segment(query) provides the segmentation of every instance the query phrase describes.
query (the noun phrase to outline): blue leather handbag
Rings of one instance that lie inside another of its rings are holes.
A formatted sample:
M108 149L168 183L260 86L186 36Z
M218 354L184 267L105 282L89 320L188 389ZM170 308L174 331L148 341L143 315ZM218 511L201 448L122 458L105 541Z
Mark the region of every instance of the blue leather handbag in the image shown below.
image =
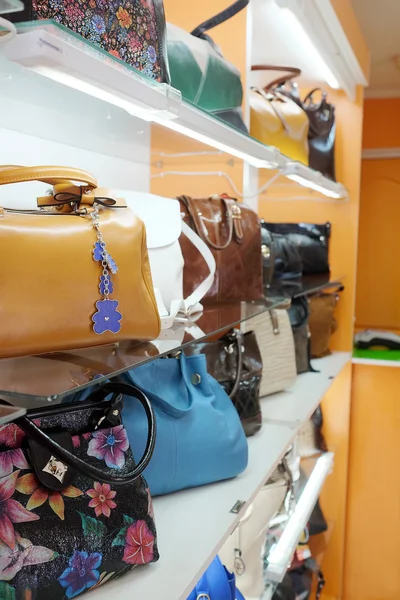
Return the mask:
M152 460L144 472L144 476L148 483L152 496L164 494L235 477L246 468L248 459L247 441L238 415L229 397L220 385L207 373L206 358L202 355L186 357L182 352L177 358L160 358L130 370L124 377L148 395L155 413L157 428L156 442ZM123 411L123 418L134 456L142 456L147 437L146 421L143 411L132 402L126 402Z
M211 564L194 589L186 600L245 600L243 596L236 587L234 574L230 573L222 564L217 555Z

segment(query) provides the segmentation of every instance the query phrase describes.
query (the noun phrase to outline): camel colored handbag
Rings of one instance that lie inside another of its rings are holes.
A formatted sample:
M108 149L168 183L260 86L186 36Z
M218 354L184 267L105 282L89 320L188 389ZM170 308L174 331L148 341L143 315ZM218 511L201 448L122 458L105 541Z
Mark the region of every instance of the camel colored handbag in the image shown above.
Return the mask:
M331 337L337 328L337 323L334 314L339 297L337 292L333 293L321 293L309 298L310 314L309 325L311 336L311 358L320 358L331 354L329 347Z
M291 159L296 160L305 164L309 165L309 148L308 143L309 121L307 114L304 109L291 98L280 92L278 86L301 74L300 70L295 68L264 65L252 65L252 71L276 71L285 72L286 74L269 83L265 88L253 87L250 94L250 106L251 110L250 121L250 135L265 144L274 146Z
M92 175L78 169L52 166L34 167L0 166L0 185L32 181L42 181L53 186L52 194L37 199L38 210L1 209L0 228L0 246L4 260L0 288L1 331L0 336L0 357L10 357L101 345L130 339L151 340L159 335L160 321L155 300L146 245L146 234L144 225L126 205L124 201L110 197L107 190L98 188L96 180Z
M253 210L229 197L215 195L208 198L194 198L182 195L179 199L184 220L210 248L216 262L216 271L213 285L202 300L203 304L251 300L259 300L264 299L261 245L261 228L258 216ZM181 236L180 241L185 262L184 277L184 293L185 297L191 294L207 276L209 272L202 256L186 237Z
M296 376L296 363L295 350L293 336L289 318L287 311L282 309L268 311L247 321L242 324L244 331L251 330L255 331L262 359L263 368L260 389L260 395L261 397L282 391L294 383Z

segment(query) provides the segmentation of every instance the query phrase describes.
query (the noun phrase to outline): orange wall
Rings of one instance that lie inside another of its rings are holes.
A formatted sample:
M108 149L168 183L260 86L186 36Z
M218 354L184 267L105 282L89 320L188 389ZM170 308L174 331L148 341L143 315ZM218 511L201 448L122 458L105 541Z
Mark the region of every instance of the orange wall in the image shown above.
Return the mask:
M357 20L355 13L351 5L351 0L330 0L354 51L364 73L367 79L369 79L370 63L370 53L362 32Z
M398 439L400 428L400 403L398 399L398 392L400 385L400 368L390 367L375 367L367 365L353 365L353 383L350 449L348 519L346 542L345 583L343 600L398 600L400 596L400 571L399 567L400 545L400 488L399 467L400 453Z
M362 174L358 266L357 276L356 324L358 328L370 327L396 329L400 329L400 267L397 259L399 247L399 233L398 224L400 220L400 159L382 160L363 160ZM366 99L365 104L365 112L363 142L364 148L372 149L400 147L400 98L395 99Z

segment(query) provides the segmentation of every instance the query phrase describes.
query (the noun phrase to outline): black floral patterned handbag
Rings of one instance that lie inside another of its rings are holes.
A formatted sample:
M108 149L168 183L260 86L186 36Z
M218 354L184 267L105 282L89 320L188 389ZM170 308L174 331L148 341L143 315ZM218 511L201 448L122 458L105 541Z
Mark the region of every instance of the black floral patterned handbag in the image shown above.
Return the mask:
M53 20L81 36L155 80L169 83L169 73L166 46L166 26L163 0L27 0L23 11L12 13L5 16L12 22L25 22L43 20Z
M141 474L151 458L155 440L155 422L150 402L142 392L133 386L121 383L111 383L106 386L113 399L100 401L93 400L28 411L28 416L0 428L0 598L14 600L68 600L130 571L137 566L158 560L157 542L150 493ZM122 394L137 398L145 410L149 427L148 440L142 460L135 466L125 429L121 421Z

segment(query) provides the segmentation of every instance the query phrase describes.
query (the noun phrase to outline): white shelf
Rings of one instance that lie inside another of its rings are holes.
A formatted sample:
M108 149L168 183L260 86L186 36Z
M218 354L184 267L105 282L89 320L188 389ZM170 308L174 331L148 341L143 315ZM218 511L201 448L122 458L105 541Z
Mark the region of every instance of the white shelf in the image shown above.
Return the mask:
M129 600L133 597L148 600L185 600L226 539L234 529L245 510L268 478L294 438L301 424L300 419L309 417L333 382L330 376L336 376L349 359L351 355L339 353L313 363L315 367L321 368L321 373L304 374L299 377L289 393L275 394L273 403L281 402L288 412L285 416L285 409L280 412L280 423L269 422L268 399L263 400L263 426L259 433L249 439L249 465L246 471L235 479L154 499L155 516L159 539L160 559L158 563L137 569L128 575L92 592L90 600L108 600L111 595L116 594L119 600ZM237 515L230 512L237 501L245 502ZM293 422L294 404L298 408ZM307 405L300 410L302 404Z
M145 121L154 122L246 161L257 168L278 169L286 176L329 197L347 198L347 191L342 185L331 181L312 169L294 162L282 154L274 147L266 146L188 103L182 101L180 92L167 85L154 82L105 52L100 51L77 35L73 35L59 26L41 24L34 29L26 29L2 48L7 63L14 68L16 77L20 79L26 77L27 89L33 72L41 77L43 100L46 104L46 86L56 83L92 98L95 105L100 101ZM35 103L41 102L35 91ZM14 73L9 73L6 77L13 77ZM63 93L59 92L61 103Z
M324 358L312 361L312 366L320 372L314 372L306 373L298 377L294 385L285 392L266 397L262 401L262 405L264 417L270 422L291 424L298 427L308 419L309 419L341 370L351 359L350 353L340 352Z
M354 364L358 364L374 366L387 367L397 368L400 367L400 360L384 360L367 358L353 357L351 362Z

